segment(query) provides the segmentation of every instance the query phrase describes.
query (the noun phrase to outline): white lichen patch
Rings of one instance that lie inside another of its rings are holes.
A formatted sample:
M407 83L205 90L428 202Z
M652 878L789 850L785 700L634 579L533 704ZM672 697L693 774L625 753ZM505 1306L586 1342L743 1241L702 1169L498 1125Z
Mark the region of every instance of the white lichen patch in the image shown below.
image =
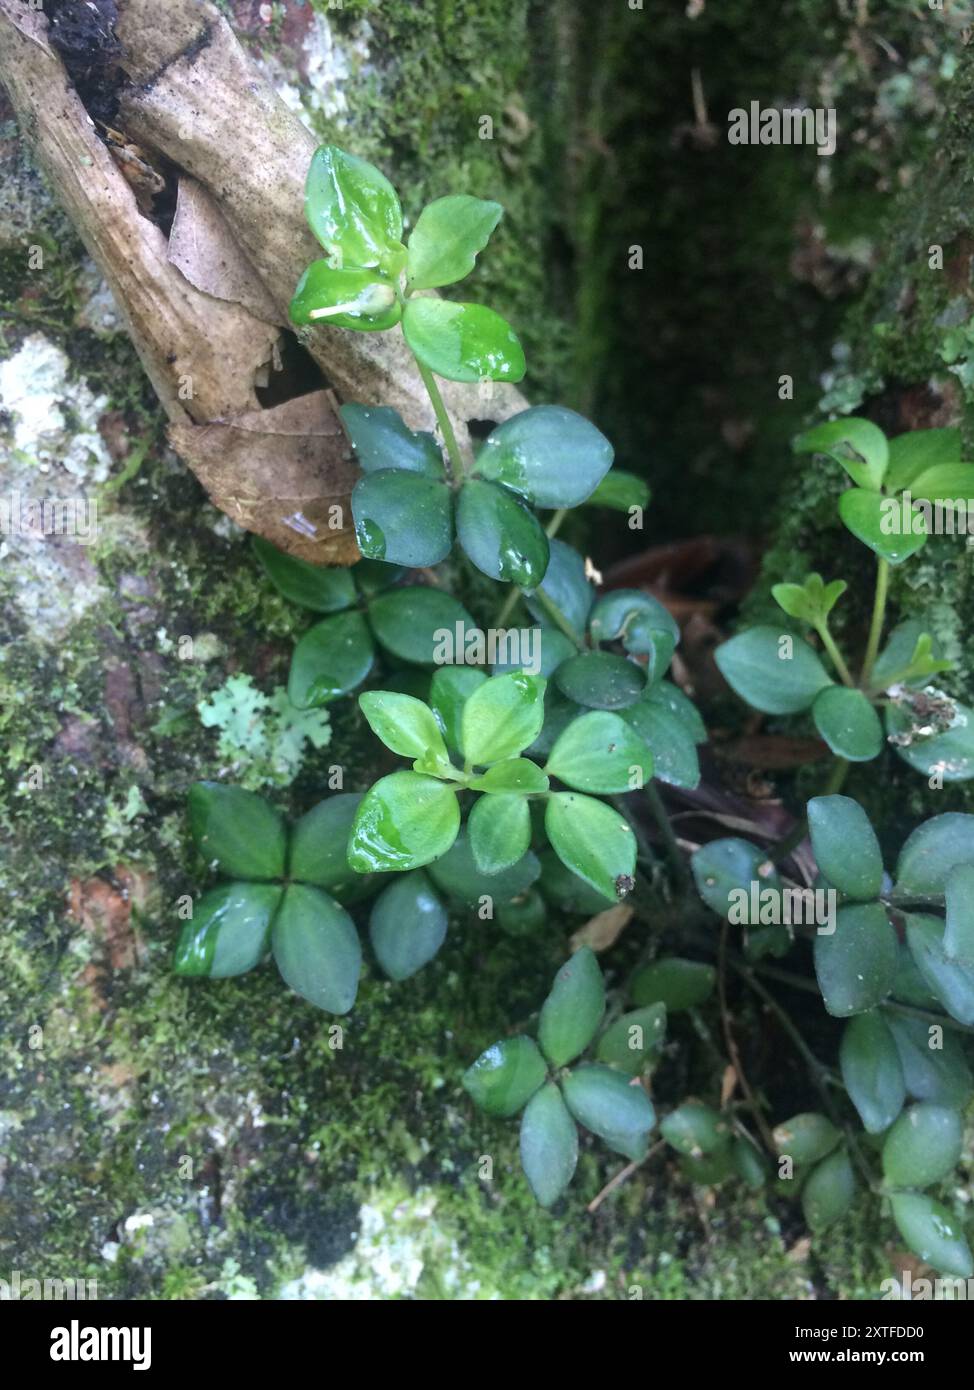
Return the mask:
M455 1300L475 1300L501 1297L496 1291L485 1289L454 1239L437 1221L435 1193L425 1188L410 1195L398 1190L373 1193L372 1200L359 1209L359 1235L353 1251L327 1270L309 1268L281 1288L278 1297L287 1300L372 1301L433 1296Z
M263 64L284 102L315 133L314 116L322 116L340 128L346 125L349 111L348 86L368 69L373 32L367 21L362 20L346 33L341 33L331 25L325 15L317 13L313 17L303 46L304 64L308 80L299 83L283 69L279 59L272 57L265 58Z
M98 430L98 419L108 407L108 398L94 395L84 380L69 381L69 358L58 346L38 332L27 337L17 352L0 365L0 408L11 418L8 430L10 445L44 474L60 468L80 481L103 482L108 476L112 461Z

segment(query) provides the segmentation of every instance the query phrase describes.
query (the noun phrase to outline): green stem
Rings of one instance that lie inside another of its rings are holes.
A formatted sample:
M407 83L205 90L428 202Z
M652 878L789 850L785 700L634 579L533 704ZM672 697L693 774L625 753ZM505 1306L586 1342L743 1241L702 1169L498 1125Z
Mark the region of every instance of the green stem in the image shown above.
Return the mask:
M511 586L503 604L491 625L495 628L503 628L521 596L521 590L516 586Z
M460 481L465 471L463 459L449 415L443 400L433 372L416 358L414 358L430 399L445 443L448 456L451 481Z
M842 681L846 686L854 687L855 683L846 663L838 647L827 626L827 622L824 619L815 624L815 629L819 636L825 649Z
M574 644L581 651L585 650L585 643L581 636L565 616L559 607L540 586L533 591L533 597L552 621Z
M553 538L560 529L567 514L568 508L561 508L554 512L545 529L549 539Z
M688 886L689 876L686 861L677 841L660 794L651 780L644 789L651 812L660 831L666 851L681 886Z
M861 684L865 687L869 682L878 652L884 623L888 591L889 573L889 561L879 556L878 563L873 613L861 675Z

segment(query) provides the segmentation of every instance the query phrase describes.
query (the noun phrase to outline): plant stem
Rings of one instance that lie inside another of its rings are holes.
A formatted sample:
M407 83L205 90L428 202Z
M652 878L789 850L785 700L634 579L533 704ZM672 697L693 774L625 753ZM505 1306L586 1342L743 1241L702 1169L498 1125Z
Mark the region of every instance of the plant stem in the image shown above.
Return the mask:
M496 628L502 628L522 595L520 589L516 586L511 586L503 604L492 624Z
M449 463L448 471L451 481L460 481L465 471L463 459L449 415L443 400L433 372L416 358L414 358L432 404L446 447Z
M678 843L659 793L651 780L644 789L651 812L660 831L667 854L676 874L678 883L685 888L689 883L689 876L686 862Z
M568 508L561 508L554 512L545 529L547 535L549 539L553 538L559 530L567 514Z
M820 795L833 795L839 792L844 784L849 771L850 765L848 761L841 758L837 758L827 781Z
M843 683L847 686L854 688L855 683L846 663L838 647L827 626L825 619L815 625L815 629L822 641L823 645Z
M878 563L873 613L861 675L861 684L865 687L869 682L878 652L884 623L888 591L889 571L889 561L879 556Z
M533 591L533 597L559 629L569 638L580 651L585 650L585 644L581 636L568 620L555 602L539 587ZM518 594L523 591L517 590Z

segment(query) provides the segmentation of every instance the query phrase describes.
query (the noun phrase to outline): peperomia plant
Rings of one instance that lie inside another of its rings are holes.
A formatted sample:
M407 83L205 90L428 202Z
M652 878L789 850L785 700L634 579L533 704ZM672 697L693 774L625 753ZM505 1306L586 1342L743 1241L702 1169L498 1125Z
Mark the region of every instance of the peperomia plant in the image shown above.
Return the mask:
M767 625L747 629L717 649L716 662L732 688L754 708L776 716L810 712L817 731L837 759L835 786L839 785L847 763L876 759L887 740L906 762L929 778L932 786L974 777L974 712L930 684L930 678L950 669L931 634L914 619L895 628L882 648L890 569L905 563L925 545L931 533L965 533L968 511L974 516L974 465L962 463L959 429L918 430L888 440L879 427L866 419L848 418L821 425L798 438L797 452L822 455L840 464L855 485L839 493L838 512L845 526L878 556L872 622L855 676L829 629L829 615L848 587L843 579L826 582L814 572L801 583L781 583L771 589L776 602L797 624L816 633L832 667L831 676L813 647L796 634ZM877 710L885 707L885 735Z

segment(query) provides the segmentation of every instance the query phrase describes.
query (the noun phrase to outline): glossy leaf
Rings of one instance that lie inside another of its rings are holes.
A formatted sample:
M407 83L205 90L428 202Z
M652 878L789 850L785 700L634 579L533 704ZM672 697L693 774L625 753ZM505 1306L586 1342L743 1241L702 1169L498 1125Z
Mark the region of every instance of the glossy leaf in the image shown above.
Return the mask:
M555 539L549 543L549 564L540 589L557 607L574 630L581 634L584 630L594 598L594 590L585 575L584 561L578 553L565 543ZM544 608L530 593L527 597L527 605L533 616L546 628L552 623Z
M476 257L484 248L502 216L503 210L500 204L466 195L451 195L434 200L423 208L409 239L406 272L410 288L414 290L439 287L454 283L466 277L474 268Z
M563 406L543 405L530 408L504 421L491 432L476 460L475 473L479 476L503 484L543 508L568 508L577 506L589 498L611 467L613 456L612 446L596 427L582 416Z
M534 1196L541 1206L550 1207L568 1186L574 1174L578 1156L578 1136L576 1126L557 1086L549 1082L536 1092L527 1105L522 1120L520 1134L520 1153L522 1166Z
M599 1040L596 1050L597 1060L632 1075L640 1074L656 1061L662 1049L666 1030L666 1007L661 1003L654 1003L621 1015L608 1027Z
M909 949L924 981L951 1016L966 1025L974 1025L974 966L966 966L947 957L944 947L944 922L938 918L922 914L908 914L905 919Z
M318 1007L336 1014L345 1014L354 1005L361 963L361 947L352 919L339 904L317 888L293 883L287 887L272 929L272 947L275 960L282 976L291 989Z
M434 673L430 686L429 703L450 748L459 754L460 748L460 731L462 708L467 699L487 678L485 673L472 667L458 666L439 667Z
M843 1082L867 1132L871 1134L881 1133L897 1118L905 1102L906 1088L902 1065L893 1035L882 1013L877 1010L853 1017L846 1026L840 1049L840 1065Z
M771 714L787 714L800 712L810 707L819 691L832 682L818 657L806 642L773 628L760 626L747 630L716 649L715 660L722 674L738 695L755 708Z
M284 875L286 836L283 818L261 796L238 787L203 780L192 785L188 795L188 808L191 834L204 860L225 875L250 880L278 879Z
M839 1149L819 1162L809 1175L802 1189L802 1207L806 1222L813 1232L821 1231L838 1221L847 1214L856 1196L858 1185L849 1155L844 1149Z
M644 509L650 504L651 491L647 483L641 478L624 470L612 469L602 480L587 500L589 505L606 507L615 510L627 512L636 507Z
M292 656L288 682L288 694L292 704L301 709L326 705L360 685L368 676L374 660L374 649L368 628L361 614L353 611L332 616L313 626L299 639Z
M878 714L862 691L836 685L823 688L816 697L812 707L812 715L817 731L835 755L851 762L868 761L878 756L884 746L884 734Z
M663 1138L680 1154L696 1157L708 1154L725 1144L730 1136L730 1127L725 1119L711 1107L696 1101L687 1101L668 1114L661 1122L660 1131Z
M446 483L414 472L386 469L364 475L354 486L351 502L358 545L365 557L414 568L428 567L439 563L450 552L453 537L452 502Z
M267 951L271 923L283 892L279 885L239 882L222 885L204 894L194 906L192 918L184 923L176 950L173 967L177 975L225 978L245 973L261 962Z
M895 877L897 895L909 897L924 897L945 894L950 871L960 864L974 864L974 815L950 812L926 820L912 832L903 846L897 863Z
M419 870L397 876L375 901L369 920L370 939L377 959L385 974L395 981L402 981L414 975L436 955L445 940L448 922L447 912L425 872Z
M457 505L456 526L459 543L474 565L493 579L532 589L543 581L549 558L549 542L536 517L513 493L492 483L470 478L461 488Z
M463 1086L477 1105L488 1114L505 1117L516 1114L544 1082L546 1074L545 1063L537 1046L531 1038L521 1035L496 1043L485 1051L463 1075Z
M816 1163L834 1150L841 1137L840 1132L826 1116L818 1112L802 1112L774 1128L772 1136L779 1155L791 1157L795 1164L802 1165Z
M449 764L449 755L438 724L432 711L424 702L410 696L388 691L372 691L359 696L358 703L373 732L390 749L401 756L411 758L426 758L431 763Z
M447 659L440 654L445 643L455 646L458 627L461 634L476 625L469 613L453 596L427 586L413 586L394 590L374 600L369 607L369 619L376 638L387 651L401 660L420 665L440 664Z
M381 265L393 271L401 257L402 215L398 198L391 184L377 168L335 146L323 145L314 153L308 173L305 192L305 210L310 227L336 266L368 267Z
M478 906L482 897L490 897L494 904L509 901L523 893L538 879L541 871L538 859L530 850L514 865L493 875L485 875L475 862L467 833L462 831L449 852L430 866L430 875L438 888L452 898L469 905Z
M421 363L441 377L458 382L476 382L484 379L517 383L523 378L526 367L523 349L509 324L499 315L485 306L430 298L408 300L403 316L403 331L409 347Z
M827 795L811 799L807 804L808 825L813 851L820 870L829 882L840 892L859 901L867 901L878 896L882 887L883 865L878 839L863 808L851 798L837 795Z
M589 1064L572 1071L563 1082L564 1098L571 1113L577 1121L602 1139L613 1150L634 1161L640 1161L648 1151L649 1135L655 1124L655 1111L642 1086L630 1082L618 1072L598 1064Z
M524 796L511 793L480 797L475 801L468 818L467 826L470 848L478 868L484 874L493 875L516 864L530 847L531 831L529 806Z
M760 893L766 889L781 891L781 880L768 855L749 842L737 837L727 837L707 843L691 855L691 869L697 889L706 904L723 918L731 917L735 923L756 926L760 924L759 914L752 922L751 901L754 893L760 901Z
M484 766L514 757L536 739L543 724L545 679L521 672L491 678L472 693L464 705L461 717L461 746L464 757L472 766Z
M541 871L540 887L546 899L565 913L590 916L603 911L617 901L614 894L610 899L594 889L566 867L552 850L548 849L540 855Z
M357 599L351 569L314 565L279 550L261 537L253 536L252 541L254 550L267 576L282 595L290 601L306 608L323 613L337 612L351 607Z
M392 469L412 472L440 480L444 477L442 456L433 434L412 431L395 409L350 403L341 406L339 413L352 444L357 462L364 474Z
M402 311L394 283L376 270L351 267L335 268L326 260L320 259L311 263L300 277L289 305L290 320L297 325L322 325L364 332L381 331L394 327L401 319Z
M547 791L549 786L548 778L536 764L525 758L513 758L493 765L481 776L470 781L469 785L472 790L497 794L516 792L522 795L541 794Z
M621 718L635 730L652 753L653 775L667 784L693 789L700 784L700 766L696 746L696 741L705 742L707 737L699 715L689 700L675 687L665 681L643 692L639 700L619 713Z
M956 1107L965 1107L974 1092L974 1079L962 1049L955 1036L938 1025L930 1025L918 1019L893 1015L887 1020L900 1056L908 1094L915 1099Z
M910 485L910 493L915 501L927 501L948 510L955 506L965 518L969 514L974 515L974 466L958 462L941 463L923 471Z
M795 452L825 454L839 462L856 484L877 493L883 482L889 460L889 447L885 434L873 422L857 417L848 417L819 425L801 436L795 442Z
M680 637L679 626L664 605L643 590L612 590L597 600L589 617L589 630L593 641L599 643L618 640L630 654L649 656L649 678L654 681L662 676L669 664Z
M636 844L633 832L622 816L601 801L572 792L551 794L545 813L545 828L552 847L565 865L597 891L611 899L622 900L634 885Z
M323 889L343 903L354 903L375 889L373 876L357 874L347 863L347 845L352 823L363 796L356 793L336 793L320 802L297 821L291 829L288 856L288 876L293 880L310 884Z
M829 935L818 933L813 944L816 974L827 1012L837 1017L847 1017L870 1010L886 998L891 989L897 966L897 940L883 907L877 903L843 906L838 909L835 931Z
M955 701L951 703L953 713L951 726L943 732L927 735L919 731L928 724L924 713L913 719L902 706L894 703L887 706L887 730L899 756L913 768L927 778L935 777L944 783L974 779L974 710Z
M348 863L358 872L406 871L422 867L446 853L453 843L459 830L460 814L455 789L442 781L410 771L395 773L376 782L365 795L356 813L348 845Z
M605 710L623 709L634 704L644 692L646 683L645 670L635 663L619 655L606 652L583 652L566 660L557 669L555 681L561 692L574 702L592 709Z
M606 711L593 711L573 721L561 734L555 743L545 768L548 775L577 790L605 794L623 793L647 785L653 774L653 758L642 739L617 715Z
M708 999L712 993L716 982L716 970L709 964L676 957L659 959L641 968L633 978L631 989L633 1001L642 1007L661 1002L669 1014L697 1007Z
M882 1162L884 1177L891 1186L906 1188L924 1188L939 1182L951 1173L960 1159L963 1143L963 1125L960 1112L955 1108L928 1103L918 1103L908 1107L892 1125L883 1143Z
M889 440L889 463L885 483L888 489L895 492L909 487L913 481L928 469L938 464L959 462L961 455L961 431L955 427L909 431Z
M902 563L924 546L927 537L922 518L915 513L908 512L903 526L903 510L897 500L882 498L876 493L853 487L840 495L838 507L840 517L848 530L877 554L894 566Z
M942 944L944 953L947 958L969 968L974 968L974 864L956 865L948 874L945 887L946 907L946 925Z
M900 1233L911 1250L940 1273L966 1279L974 1277L974 1261L960 1222L946 1207L925 1195L914 1193L896 1193L891 1198L892 1214Z
M602 1019L605 1007L605 991L603 977L595 955L589 947L582 947L559 970L541 1010L538 1034L540 1046L552 1067L560 1068L580 1055L593 1039Z

